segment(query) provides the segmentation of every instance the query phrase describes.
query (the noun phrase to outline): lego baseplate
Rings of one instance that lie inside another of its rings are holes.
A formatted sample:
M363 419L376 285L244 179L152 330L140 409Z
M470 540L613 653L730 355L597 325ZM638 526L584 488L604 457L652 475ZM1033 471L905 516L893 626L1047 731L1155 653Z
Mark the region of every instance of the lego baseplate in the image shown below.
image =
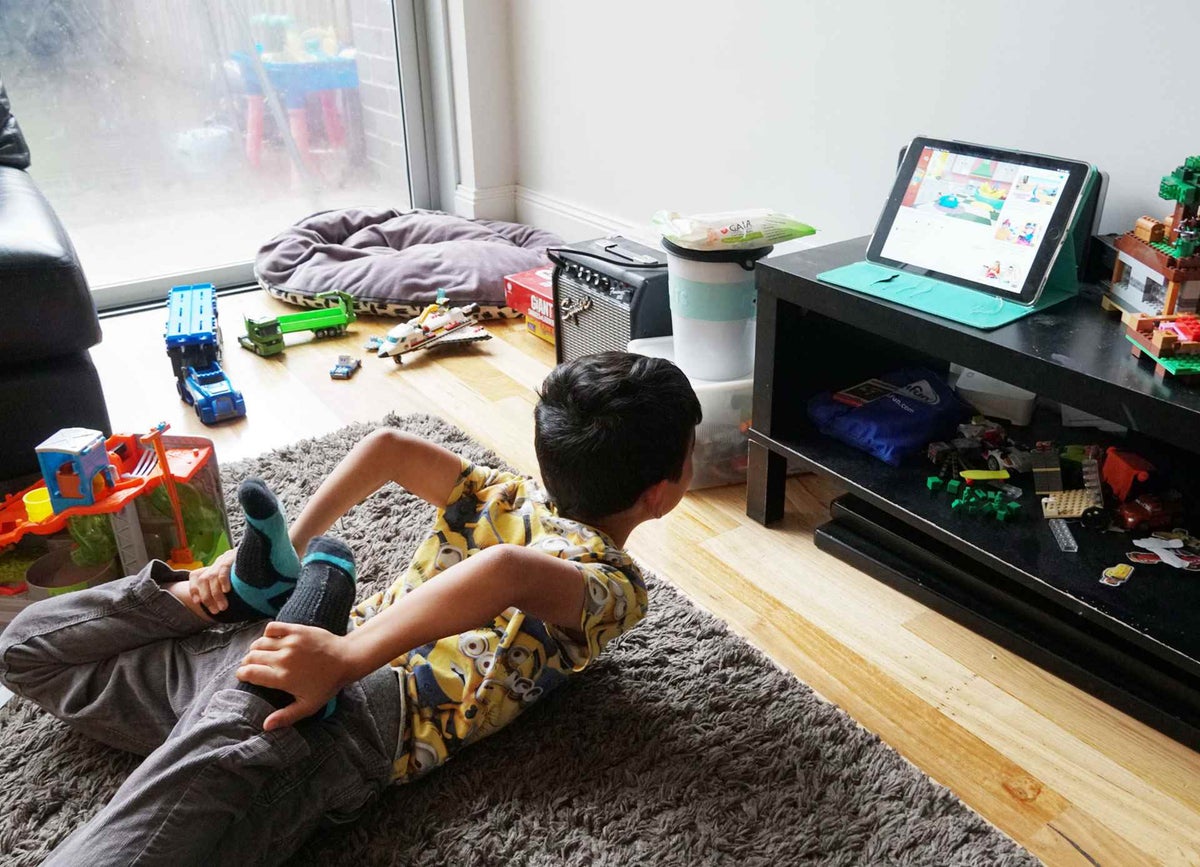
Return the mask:
M1043 516L1047 518L1057 518L1072 519L1081 517L1084 511L1093 507L1102 507L1103 501L1094 489L1083 488L1060 491L1042 498L1042 504Z
M1180 377L1200 376L1200 356L1192 355L1169 357L1159 357L1155 355L1140 341L1126 333L1126 338L1138 352L1137 354L1143 354L1153 360L1158 367L1161 376L1163 372L1170 375Z

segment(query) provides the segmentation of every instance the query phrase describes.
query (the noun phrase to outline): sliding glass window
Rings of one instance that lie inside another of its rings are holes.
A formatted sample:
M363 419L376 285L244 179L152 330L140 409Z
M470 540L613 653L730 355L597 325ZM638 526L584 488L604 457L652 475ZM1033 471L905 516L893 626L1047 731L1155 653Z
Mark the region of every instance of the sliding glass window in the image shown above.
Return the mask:
M32 153L31 173L67 228L101 307L164 297L170 285L188 282L243 283L251 280L251 261L260 246L289 224L316 211L355 206L413 207L398 45L416 46L412 16L397 15L394 0L0 0L0 69Z

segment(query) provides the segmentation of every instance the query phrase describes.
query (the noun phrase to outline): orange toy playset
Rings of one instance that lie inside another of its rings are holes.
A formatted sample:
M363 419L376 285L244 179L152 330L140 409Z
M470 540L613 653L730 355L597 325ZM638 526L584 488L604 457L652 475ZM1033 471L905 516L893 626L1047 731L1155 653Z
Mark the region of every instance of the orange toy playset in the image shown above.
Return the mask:
M36 447L44 479L4 499L0 507L0 623L6 622L28 602L94 585L121 575L137 573L150 559L161 559L180 569L191 569L210 562L230 547L228 525L213 442L201 437L165 436L168 426L161 422L144 435L116 434L105 439L99 432L77 428L63 429Z

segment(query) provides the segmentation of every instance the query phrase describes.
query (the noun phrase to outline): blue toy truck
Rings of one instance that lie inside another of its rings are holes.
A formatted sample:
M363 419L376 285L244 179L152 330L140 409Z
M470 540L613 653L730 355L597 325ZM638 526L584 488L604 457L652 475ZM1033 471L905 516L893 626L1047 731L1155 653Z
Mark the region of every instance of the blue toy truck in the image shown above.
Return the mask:
M172 287L167 302L169 312L165 339L167 352L171 360L178 393L185 403L193 406L200 421L209 425L225 420L244 416L246 412L243 396L232 385L220 365L221 347L214 288L212 283Z

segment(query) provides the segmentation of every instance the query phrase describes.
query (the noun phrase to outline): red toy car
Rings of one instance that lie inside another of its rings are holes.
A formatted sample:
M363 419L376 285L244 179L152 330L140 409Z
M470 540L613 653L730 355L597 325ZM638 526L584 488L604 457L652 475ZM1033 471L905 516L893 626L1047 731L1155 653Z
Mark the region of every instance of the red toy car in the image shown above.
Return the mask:
M1135 532L1145 532L1152 530L1170 528L1178 524L1182 514L1182 503L1180 495L1176 492L1171 492L1161 497L1154 495L1142 495L1121 505L1117 510L1117 517L1120 524L1124 529Z

